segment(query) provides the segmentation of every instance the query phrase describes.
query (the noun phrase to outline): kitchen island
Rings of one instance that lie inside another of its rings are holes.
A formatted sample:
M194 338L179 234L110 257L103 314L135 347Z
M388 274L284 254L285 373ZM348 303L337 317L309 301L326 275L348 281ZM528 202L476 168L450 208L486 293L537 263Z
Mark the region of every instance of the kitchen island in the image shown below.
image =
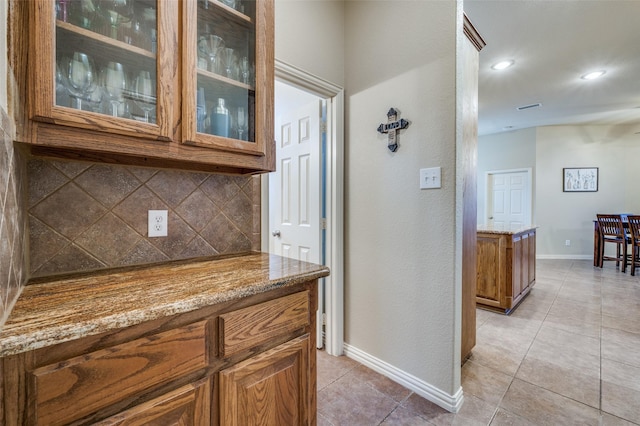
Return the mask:
M316 409L315 314L317 307L317 280L329 274L328 268L264 253L249 253L242 255L185 261L36 280L25 287L0 334L0 394L0 423L8 425L31 424L116 424L157 420L190 424L279 424L315 424Z
M478 307L508 314L512 312L530 291L535 283L536 235L536 226L531 226L513 230L506 230L488 227L478 226L477 235L477 269L476 302Z

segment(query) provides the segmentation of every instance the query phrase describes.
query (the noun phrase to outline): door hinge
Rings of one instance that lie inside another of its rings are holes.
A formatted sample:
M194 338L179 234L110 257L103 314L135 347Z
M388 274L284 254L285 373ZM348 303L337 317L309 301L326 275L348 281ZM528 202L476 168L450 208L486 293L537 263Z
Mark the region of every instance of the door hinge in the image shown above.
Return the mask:
M326 133L327 131L327 122L325 121L321 121L320 124L320 129L322 133Z
M321 221L321 229L326 230L327 228L327 222L326 218L322 218Z

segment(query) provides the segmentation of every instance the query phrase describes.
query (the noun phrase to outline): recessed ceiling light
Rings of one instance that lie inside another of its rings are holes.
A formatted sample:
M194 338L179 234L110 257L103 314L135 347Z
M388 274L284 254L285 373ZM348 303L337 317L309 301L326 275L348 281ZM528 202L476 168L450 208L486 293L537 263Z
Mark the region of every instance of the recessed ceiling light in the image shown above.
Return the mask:
M507 68L513 65L516 62L513 60L505 60L507 61L502 61L495 64L491 66L492 69L497 70L502 70Z
M591 80L596 79L603 76L606 72L607 71L602 70L598 71L590 72L581 76L582 79L587 80Z

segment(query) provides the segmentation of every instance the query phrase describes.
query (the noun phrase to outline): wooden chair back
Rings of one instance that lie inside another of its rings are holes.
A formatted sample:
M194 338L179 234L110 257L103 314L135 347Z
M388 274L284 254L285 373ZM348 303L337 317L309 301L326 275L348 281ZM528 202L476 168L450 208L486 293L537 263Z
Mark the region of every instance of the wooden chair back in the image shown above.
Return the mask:
M603 238L609 241L613 241L620 240L619 242L624 242L626 237L622 220L620 215L610 214L597 214L597 217L600 231Z
M632 247L631 254L631 275L635 275L635 269L640 267L640 215L629 215L627 219L628 219L629 229L631 240Z

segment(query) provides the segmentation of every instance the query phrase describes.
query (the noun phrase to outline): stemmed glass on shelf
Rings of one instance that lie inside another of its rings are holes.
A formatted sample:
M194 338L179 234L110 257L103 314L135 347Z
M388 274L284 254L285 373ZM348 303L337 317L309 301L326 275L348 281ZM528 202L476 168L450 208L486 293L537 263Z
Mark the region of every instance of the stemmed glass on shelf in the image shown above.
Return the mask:
M152 79L149 71L142 70L139 73L133 83L133 87L132 96L135 103L138 107L144 111L145 117L145 122L149 122L149 113L154 110L156 106L156 82Z
M200 38L198 46L201 52L209 56L209 66L211 72L218 73L219 69L219 66L217 58L218 52L220 49L224 47L224 40L220 37L216 35L210 34Z
M133 4L133 0L101 0L100 7L104 12L106 17L110 25L110 31L109 36L114 39L119 39L119 29L121 24L130 22L134 13Z
M238 139L245 140L245 134L248 129L248 124L246 114L244 107L237 107L237 117L236 121L238 134Z
M112 106L112 116L117 117L120 104L124 103L124 98L125 90L127 90L127 77L123 65L117 62L108 62L102 72L102 85L104 89L104 93L109 100Z
M72 57L64 61L64 81L71 97L76 99L76 109L82 109L82 100L88 97L92 91L96 89L97 85L97 79L95 67L92 59L87 54L80 52L74 52Z

